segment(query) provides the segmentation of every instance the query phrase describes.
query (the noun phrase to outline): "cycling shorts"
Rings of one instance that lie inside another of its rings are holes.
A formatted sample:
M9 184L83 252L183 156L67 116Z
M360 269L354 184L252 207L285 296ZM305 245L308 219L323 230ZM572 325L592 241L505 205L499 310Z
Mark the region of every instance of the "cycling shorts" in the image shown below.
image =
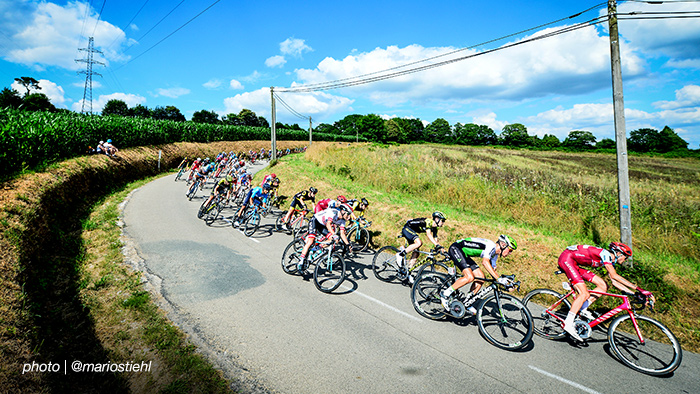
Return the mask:
M310 220L308 227L308 233L306 239L312 238L313 239L329 234L327 227L320 222L314 218L314 219Z
M569 250L565 250L560 256L558 260L558 266L565 274L572 284L582 283L585 281L591 282L596 275L590 271L580 267L578 265L574 259L575 251Z
M251 199L253 191L253 189L252 189L248 191L244 199L242 204L243 206L247 206L249 203ZM257 205L261 205L262 201L262 199L258 198L252 198L254 204Z
M460 272L468 268L474 271L480 268L476 262L469 256L466 256L459 246L451 245L448 250L448 253L451 259L455 264L459 268Z
M305 206L301 201L297 199L293 199L290 205L290 209L291 208L299 207L299 209L304 209L305 207Z
M410 244L414 243L417 238L419 238L418 234L412 229L408 226L404 226L402 230L402 235Z

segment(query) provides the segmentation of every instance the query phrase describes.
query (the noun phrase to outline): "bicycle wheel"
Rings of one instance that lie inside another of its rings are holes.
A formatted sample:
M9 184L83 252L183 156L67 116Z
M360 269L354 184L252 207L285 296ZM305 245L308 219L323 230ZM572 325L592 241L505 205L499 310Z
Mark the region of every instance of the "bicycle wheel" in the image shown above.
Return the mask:
M425 272L436 272L444 274L447 274L449 269L447 264L444 261L428 260L425 263L417 267L412 270L416 272L415 277L417 278Z
M181 168L178 172L174 180L177 181L179 180L184 172L184 168Z
M316 266L314 270L314 283L318 290L325 293L330 293L339 287L345 279L345 261L337 254L331 254L329 259L325 253L320 258L316 260Z
M293 222L293 228L292 226L293 237L295 238L305 238L305 236L308 231L308 222L305 217L302 217Z
M562 339L566 334L563 328L563 323L570 309L570 302L566 298L554 308L550 307L564 296L550 289L537 289L530 292L523 298L523 302L530 311L533 319L533 325L534 333L541 337L548 339Z
M203 218L208 211L210 204L205 204L207 203L206 199L200 206L199 210L198 211L197 218L199 219Z
M489 343L499 348L506 350L516 350L522 348L530 342L533 334L533 321L529 310L520 300L513 296L499 293L498 297L494 294L482 301L477 312L477 322L481 333Z
M257 212L253 212L244 225L245 225L244 234L249 237L254 233L256 232L259 226L260 222L260 216Z
M386 282L391 282L400 277L400 275L396 259L396 255L400 250L393 246L386 246L379 249L375 254L372 264L372 269L376 277L380 280Z
M282 226L283 224L282 220L284 219L284 214L283 214L279 216L278 216L275 222L275 230L279 232L283 232L289 234L289 232L288 230L284 230Z
M411 290L411 300L414 308L420 315L429 319L436 320L443 318L446 312L441 303L440 296L440 291L447 286L449 278L447 274L426 272L426 274L417 278Z
M223 202L221 201L214 201L216 202L212 208L208 210L207 215L205 218L205 222L207 225L211 225L218 217L220 213L223 209Z
M682 359L682 350L678 341L672 332L660 322L646 316L636 315L635 319L642 337L644 338L644 343L640 342L630 315L626 314L616 318L611 322L608 332L608 338L611 349L622 363L636 371L655 376L670 374L680 366Z
M190 202L196 193L199 185L199 181L197 181L193 183L189 190L187 194L188 199Z
M348 234L348 239L353 252L357 253L364 251L368 247L369 241L370 236L368 230L362 227L358 227L350 234Z
M300 245L296 245L301 241L297 240L293 240L285 249L282 256L281 263L283 271L288 274L297 274L297 266L299 262L299 256L300 252L303 247L303 241Z

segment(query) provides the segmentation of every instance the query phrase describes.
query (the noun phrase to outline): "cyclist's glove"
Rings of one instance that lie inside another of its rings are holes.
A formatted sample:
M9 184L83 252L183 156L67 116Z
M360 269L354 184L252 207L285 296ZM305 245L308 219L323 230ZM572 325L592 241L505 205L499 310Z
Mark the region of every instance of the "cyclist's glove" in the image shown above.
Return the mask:
M511 284L509 279L504 276L500 276L496 281L498 283L505 286L509 286Z

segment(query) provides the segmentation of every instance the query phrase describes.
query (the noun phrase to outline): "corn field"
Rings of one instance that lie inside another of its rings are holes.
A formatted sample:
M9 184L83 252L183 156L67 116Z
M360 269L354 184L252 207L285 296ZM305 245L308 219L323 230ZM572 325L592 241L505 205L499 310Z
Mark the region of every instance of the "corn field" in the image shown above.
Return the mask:
M0 179L5 179L19 172L84 154L89 146L95 147L101 140L112 139L115 146L120 149L138 146L145 146L179 142L199 142L261 140L271 140L271 129L258 127L221 125L111 116L86 115L72 112L62 112L56 113L20 111L12 109L0 109ZM283 129L276 132L277 140L308 140L308 131ZM313 133L313 139L320 141L337 141L354 142L356 138L331 134Z

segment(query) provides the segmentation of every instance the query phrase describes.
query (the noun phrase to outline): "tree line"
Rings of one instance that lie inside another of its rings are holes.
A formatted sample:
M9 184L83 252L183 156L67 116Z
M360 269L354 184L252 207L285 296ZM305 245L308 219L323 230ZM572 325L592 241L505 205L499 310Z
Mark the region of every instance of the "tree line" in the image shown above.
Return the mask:
M550 133L541 137L529 134L525 125L518 123L506 125L498 135L490 126L458 123L451 125L443 117L429 123L416 118L398 118L384 119L375 114L362 115L353 113L331 124L321 123L314 128L316 132L349 137L355 136L373 142L406 144L423 142L480 146L500 146L537 149L560 149L576 151L607 150L616 150L616 142L610 138L597 139L591 132L583 130L572 130L563 141ZM643 153L689 152L688 145L672 128L666 126L660 131L650 128L643 128L631 131L627 141L628 150ZM45 94L33 91L41 89L36 80L29 76L14 79L27 90L23 97L14 89L4 88L0 94L0 108L12 108L33 111L69 111L55 108ZM122 100L114 99L107 102L101 113L104 116L119 116L183 122L187 119L176 106L157 106L152 109L140 104L131 108ZM238 114L232 113L221 117L213 111L201 110L194 113L191 122L222 125L247 126L269 128L269 122L263 117L248 109L242 109ZM276 129L304 130L297 124L288 125L277 121Z

